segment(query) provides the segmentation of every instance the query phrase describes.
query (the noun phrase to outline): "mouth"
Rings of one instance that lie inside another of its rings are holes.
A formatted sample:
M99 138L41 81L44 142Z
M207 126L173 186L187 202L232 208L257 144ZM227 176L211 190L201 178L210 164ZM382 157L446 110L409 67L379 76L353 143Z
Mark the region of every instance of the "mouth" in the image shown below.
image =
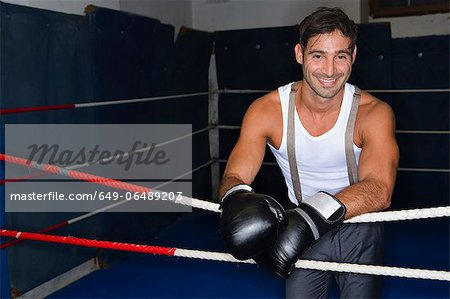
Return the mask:
M334 86L337 80L336 78L317 78L320 83L323 87L330 87Z

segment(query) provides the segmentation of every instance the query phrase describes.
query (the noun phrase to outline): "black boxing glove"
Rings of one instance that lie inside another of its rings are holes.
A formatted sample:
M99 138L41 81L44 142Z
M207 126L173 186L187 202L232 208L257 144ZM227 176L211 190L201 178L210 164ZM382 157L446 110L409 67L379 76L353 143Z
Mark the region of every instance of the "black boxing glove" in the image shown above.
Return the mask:
M221 212L220 219L220 230L229 251L236 259L243 260L252 258L263 253L267 248L275 243L279 227L286 224L286 216L284 208L274 199L267 195L254 193L251 187L244 184L231 187L222 198L220 208Z
M286 278L290 275L295 266L296 262L306 250L312 246L319 238L342 223L344 219L346 211L345 207L337 198L330 194L325 192L320 192L305 200L296 208L287 211L288 225L280 229L278 238L273 249L269 250L254 259L257 263L279 277Z

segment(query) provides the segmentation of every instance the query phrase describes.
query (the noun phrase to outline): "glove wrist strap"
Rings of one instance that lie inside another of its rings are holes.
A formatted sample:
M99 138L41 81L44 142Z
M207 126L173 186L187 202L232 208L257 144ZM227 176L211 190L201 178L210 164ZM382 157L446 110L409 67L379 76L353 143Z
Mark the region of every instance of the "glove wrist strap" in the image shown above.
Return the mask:
M238 184L240 185L236 185L227 190L223 196L222 195L221 202L223 202L226 197L235 192L240 191L253 192L253 188L250 186L246 184Z
M323 218L328 219L337 211L343 207L343 205L337 198L330 194L326 192L321 191L310 197L306 199L303 199L303 203L307 204L316 210Z
M345 207L337 198L330 194L325 192L320 192L305 200L295 209L307 222L313 234L315 240L343 222L346 211Z

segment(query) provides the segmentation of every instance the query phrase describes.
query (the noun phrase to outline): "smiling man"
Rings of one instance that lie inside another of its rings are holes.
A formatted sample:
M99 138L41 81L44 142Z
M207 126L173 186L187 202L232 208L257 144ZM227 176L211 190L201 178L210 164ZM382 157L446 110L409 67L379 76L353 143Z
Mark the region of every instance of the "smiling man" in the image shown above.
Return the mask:
M382 210L389 207L394 186L399 156L398 147L395 138L395 120L391 108L385 103L347 82L357 53L356 43L357 27L342 10L335 8L320 8L300 22L299 31L299 43L295 47L296 61L302 65L303 80L285 85L254 101L244 116L239 139L229 158L220 189L221 205L220 229L230 252L238 259L253 259L260 265L276 275L287 279L286 296L294 298L322 298L327 296L331 278L335 278L339 286L342 298L371 298L380 296L380 288L375 276L293 269L297 258L365 264L377 264L381 263L382 243L382 227L378 224L342 224L343 220L362 214ZM285 178L290 205L284 207L276 200L267 195L254 192L251 185L262 164L266 145L271 149Z

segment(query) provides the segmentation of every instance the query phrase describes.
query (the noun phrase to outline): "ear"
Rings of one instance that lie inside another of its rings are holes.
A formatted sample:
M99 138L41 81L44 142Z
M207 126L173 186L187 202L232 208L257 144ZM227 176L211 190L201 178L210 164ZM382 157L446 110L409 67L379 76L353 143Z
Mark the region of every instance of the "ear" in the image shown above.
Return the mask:
M303 54L302 49L300 45L300 44L297 43L295 47L295 52L296 60L299 64L303 64Z
M354 49L352 55L352 65L355 61L356 59L357 47L355 43Z

